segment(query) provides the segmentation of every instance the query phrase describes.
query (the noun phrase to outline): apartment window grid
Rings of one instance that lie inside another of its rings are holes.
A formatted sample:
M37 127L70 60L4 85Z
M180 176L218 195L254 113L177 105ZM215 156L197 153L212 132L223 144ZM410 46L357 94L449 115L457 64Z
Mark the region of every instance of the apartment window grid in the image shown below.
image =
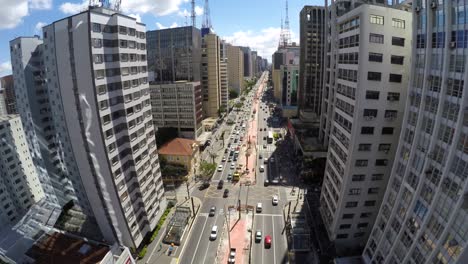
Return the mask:
M392 18L392 26L396 28L405 29L405 20L394 18Z
M371 14L370 17L370 23L373 24L384 25L384 18L383 16L375 15Z

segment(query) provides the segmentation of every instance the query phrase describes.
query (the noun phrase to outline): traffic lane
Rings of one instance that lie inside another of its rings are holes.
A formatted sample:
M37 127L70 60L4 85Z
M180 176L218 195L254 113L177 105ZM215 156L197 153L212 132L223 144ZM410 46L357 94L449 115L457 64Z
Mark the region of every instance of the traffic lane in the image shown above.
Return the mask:
M225 227L224 222L224 214L221 214L219 210L218 210L215 217L215 222L214 220L213 227L214 225L218 226L218 231L217 238L214 240L209 242L205 252L204 253L203 258L201 262L194 261L194 263L209 263L213 261L215 259L220 241L222 236L224 227Z
M189 244L191 249L195 247L194 251L191 258L187 255L191 259L191 263L204 263L205 259L208 259L208 252L218 245L221 233L223 229L222 223L223 215L220 215L221 208L224 213L224 203L226 202L221 199L213 198L207 198L201 208L202 216L208 215L210 209L212 206L216 206L216 212L215 216L209 217L209 215L202 231L192 235L192 237L195 237L195 241L194 241ZM218 236L216 240L210 240L210 236L211 230L214 225L218 225Z
M276 254L274 244L275 242L273 234L273 229L274 231L272 217L267 215L262 216L260 215L263 219L264 229L263 235L262 242L263 257L264 263L271 263L275 264L276 262ZM272 239L272 246L268 248L265 247L265 238L268 234Z
M252 253L252 263L264 264L264 240L265 230L264 216L260 215L256 215L254 219L254 227L252 231L253 232L254 232L253 236L252 249L251 247ZM257 231L261 231L262 235L261 239L258 241L255 240L255 236Z
M276 263L288 263L288 251L286 237L286 233L284 227L284 219L282 215L280 216L272 216L274 239L272 244L275 248L276 259Z
M206 243L202 243L201 241L205 233L206 229L212 229L208 222L211 219L205 214L198 214L197 218L193 226L192 225L192 230L189 239L185 242L187 243L184 249L183 255L180 258L180 263L184 264L188 264L195 263L194 260L198 251L202 248L206 249ZM201 248L200 246L201 243Z

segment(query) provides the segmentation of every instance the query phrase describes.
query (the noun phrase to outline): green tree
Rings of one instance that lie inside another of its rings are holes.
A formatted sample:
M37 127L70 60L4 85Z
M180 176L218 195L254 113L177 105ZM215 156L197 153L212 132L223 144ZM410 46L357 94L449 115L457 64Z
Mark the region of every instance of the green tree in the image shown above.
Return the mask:
M200 168L199 170L201 175L200 176L205 180L207 180L211 178L216 169L216 165L215 163L211 163L204 161L203 160L200 164Z
M239 95L239 93L235 90L231 88L230 90L229 88L229 98L232 99L237 98Z
M238 110L243 107L243 103L241 102L239 102L235 104L235 106Z

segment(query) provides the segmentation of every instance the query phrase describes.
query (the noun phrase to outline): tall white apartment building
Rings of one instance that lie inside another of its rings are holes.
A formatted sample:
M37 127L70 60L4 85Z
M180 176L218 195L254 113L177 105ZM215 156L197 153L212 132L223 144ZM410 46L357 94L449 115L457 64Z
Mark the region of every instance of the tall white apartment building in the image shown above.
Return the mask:
M409 81L409 95L396 157L391 173L388 187L370 237L363 253L363 260L368 263L468 263L468 123L467 56L468 46L466 40L468 22L466 18L467 3L427 1L414 1L413 6L413 44L411 77Z
M46 101L55 132L49 144L59 147L60 152L55 162L65 167L69 174L61 176L70 180L72 189L76 196L75 202L82 207L84 212L94 216L105 240L110 243L115 242L130 247L138 247L146 234L153 230L165 207L164 197L151 110L146 57L146 42L145 25L132 18L108 9L92 7L89 10L57 21L43 28L42 62L44 71L43 78L47 94ZM41 110L32 108L32 112ZM14 42L11 49L15 49Z
M398 142L403 114L410 66L411 36L411 12L383 6L363 4L355 7L335 18L335 24L331 23L331 27L337 30L331 34L328 44L330 48L327 58L330 61L322 108L322 123L328 126L328 150L324 181L320 201L320 209L330 240L334 241L338 255L348 254L352 252L361 252L370 233L386 188Z
M30 153L20 117L16 115L2 115L0 118L0 215L0 224L3 226L8 226L16 224L28 210L34 204L45 197L45 195Z

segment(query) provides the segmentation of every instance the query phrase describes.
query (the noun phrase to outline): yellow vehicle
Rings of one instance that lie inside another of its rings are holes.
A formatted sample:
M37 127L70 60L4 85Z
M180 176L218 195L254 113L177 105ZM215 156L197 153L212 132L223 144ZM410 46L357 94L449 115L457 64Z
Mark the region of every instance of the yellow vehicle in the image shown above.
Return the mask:
M238 171L236 171L233 175L232 181L239 181L240 177L240 175Z

